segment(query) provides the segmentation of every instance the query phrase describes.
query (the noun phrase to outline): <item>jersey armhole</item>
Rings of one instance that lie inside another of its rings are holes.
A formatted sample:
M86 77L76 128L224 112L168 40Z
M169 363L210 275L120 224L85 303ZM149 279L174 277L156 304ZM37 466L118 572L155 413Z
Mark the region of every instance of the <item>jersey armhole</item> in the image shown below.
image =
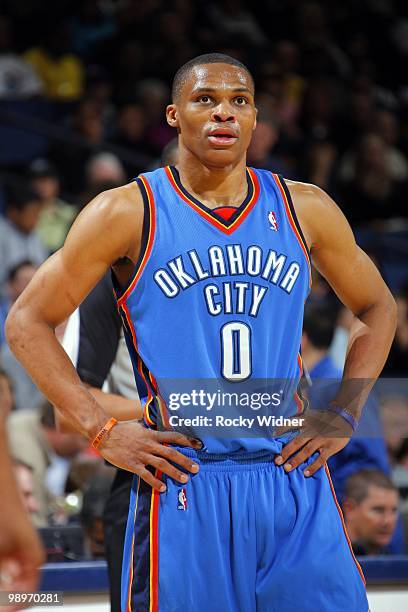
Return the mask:
M311 257L309 249L296 214L292 199L288 188L285 181L282 176L272 173L274 179L278 187L282 197L288 220L304 254L309 268L309 286L310 288L312 283L311 264Z
M280 175L276 175L278 178L279 182L282 187L285 194L289 209L292 217L300 238L306 250L309 260L311 259L310 251L302 230L296 213L291 195L284 178Z
M134 288L146 264L150 254L154 237L155 227L155 211L153 194L149 184L144 176L141 175L135 179L141 193L144 208L140 252L129 281L124 287L121 287L113 270L111 268L112 282L116 298L119 306L125 301Z

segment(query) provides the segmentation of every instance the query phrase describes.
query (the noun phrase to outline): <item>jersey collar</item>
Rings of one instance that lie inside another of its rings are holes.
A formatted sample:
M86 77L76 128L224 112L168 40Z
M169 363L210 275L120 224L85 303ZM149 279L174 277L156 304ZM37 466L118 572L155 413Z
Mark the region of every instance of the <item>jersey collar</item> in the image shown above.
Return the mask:
M260 189L258 179L254 171L250 168L246 168L246 174L248 186L248 191L247 195L242 203L228 219L220 217L215 210L209 208L188 192L181 182L178 170L173 166L166 166L165 171L168 179L171 185L181 199L197 212L201 216L209 222L216 228L229 235L233 233L241 224L255 205L259 195ZM225 208L224 206L219 208Z

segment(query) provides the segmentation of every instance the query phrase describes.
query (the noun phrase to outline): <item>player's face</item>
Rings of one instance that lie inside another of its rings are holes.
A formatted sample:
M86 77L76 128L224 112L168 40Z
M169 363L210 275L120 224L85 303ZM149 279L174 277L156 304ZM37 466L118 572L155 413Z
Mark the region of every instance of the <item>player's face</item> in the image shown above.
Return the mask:
M176 103L167 107L167 119L170 125L178 129L180 147L186 149L207 166L223 167L235 164L245 157L256 123L256 112L253 87L249 75L243 70L234 66L219 63L197 66L192 69Z
M388 545L391 539L396 525L398 505L398 495L396 491L386 489L374 486L370 486L367 497L353 510L356 514L355 519L358 530L358 539L369 543L379 548Z

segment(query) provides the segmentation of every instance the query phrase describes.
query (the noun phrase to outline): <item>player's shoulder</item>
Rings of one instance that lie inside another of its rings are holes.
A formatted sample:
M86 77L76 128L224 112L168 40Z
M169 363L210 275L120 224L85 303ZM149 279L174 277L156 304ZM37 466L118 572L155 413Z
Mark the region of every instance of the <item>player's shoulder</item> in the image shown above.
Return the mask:
M327 196L323 190L315 184L296 181L289 179L285 179L285 182L291 195L292 199L301 200L315 201L317 199L323 199L325 195Z
M290 194L297 217L304 233L307 237L307 241L310 247L318 241L320 243L322 234L328 235L332 232L341 229L347 221L340 209L330 196L321 188L314 184L289 180L285 180L286 184Z
M337 214L339 209L331 197L321 188L315 184L289 180L285 180L288 189L294 206L297 213L298 213L316 218L316 215L322 214L323 216Z
M136 204L141 201L141 195L140 190L136 181L129 182L130 183L104 191L98 194L93 201L98 203L100 207L107 206L113 206L117 208L125 208Z
M131 183L104 191L99 194L84 207L88 217L99 218L105 222L109 222L113 225L127 221L132 222L132 219L136 219L143 214L143 202L141 192L135 181Z
M154 170L142 173L129 183L125 185L102 192L98 197L100 202L110 204L121 209L125 209L130 206L133 210L135 206L142 205L143 199L143 194L145 194L147 189L146 185L154 186L156 182L165 178L165 169L161 167Z
M125 185L104 191L99 194L87 204L78 216L68 236L67 242L71 243L74 238L86 241L89 236L96 238L98 243L102 243L119 252L133 251L132 245L137 241L141 231L143 221L144 211L142 196L137 184L133 182Z
M286 186L289 191L292 200L295 205L297 203L301 204L305 201L310 205L311 202L325 201L325 200L329 199L324 190L314 184L297 181L292 180L265 169L259 168L251 168L261 177L269 177L271 180L273 176L275 181L282 183Z

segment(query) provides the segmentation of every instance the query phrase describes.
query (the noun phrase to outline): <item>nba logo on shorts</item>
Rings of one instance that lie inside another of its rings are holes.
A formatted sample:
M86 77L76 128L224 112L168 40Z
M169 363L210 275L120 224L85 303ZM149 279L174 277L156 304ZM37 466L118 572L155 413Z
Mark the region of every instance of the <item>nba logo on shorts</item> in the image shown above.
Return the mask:
M178 490L178 502L177 509L179 510L186 511L187 509L187 503L186 490L187 489L183 488Z
M276 231L278 230L278 226L275 213L274 211L270 211L268 215L268 219L270 224L270 229Z

